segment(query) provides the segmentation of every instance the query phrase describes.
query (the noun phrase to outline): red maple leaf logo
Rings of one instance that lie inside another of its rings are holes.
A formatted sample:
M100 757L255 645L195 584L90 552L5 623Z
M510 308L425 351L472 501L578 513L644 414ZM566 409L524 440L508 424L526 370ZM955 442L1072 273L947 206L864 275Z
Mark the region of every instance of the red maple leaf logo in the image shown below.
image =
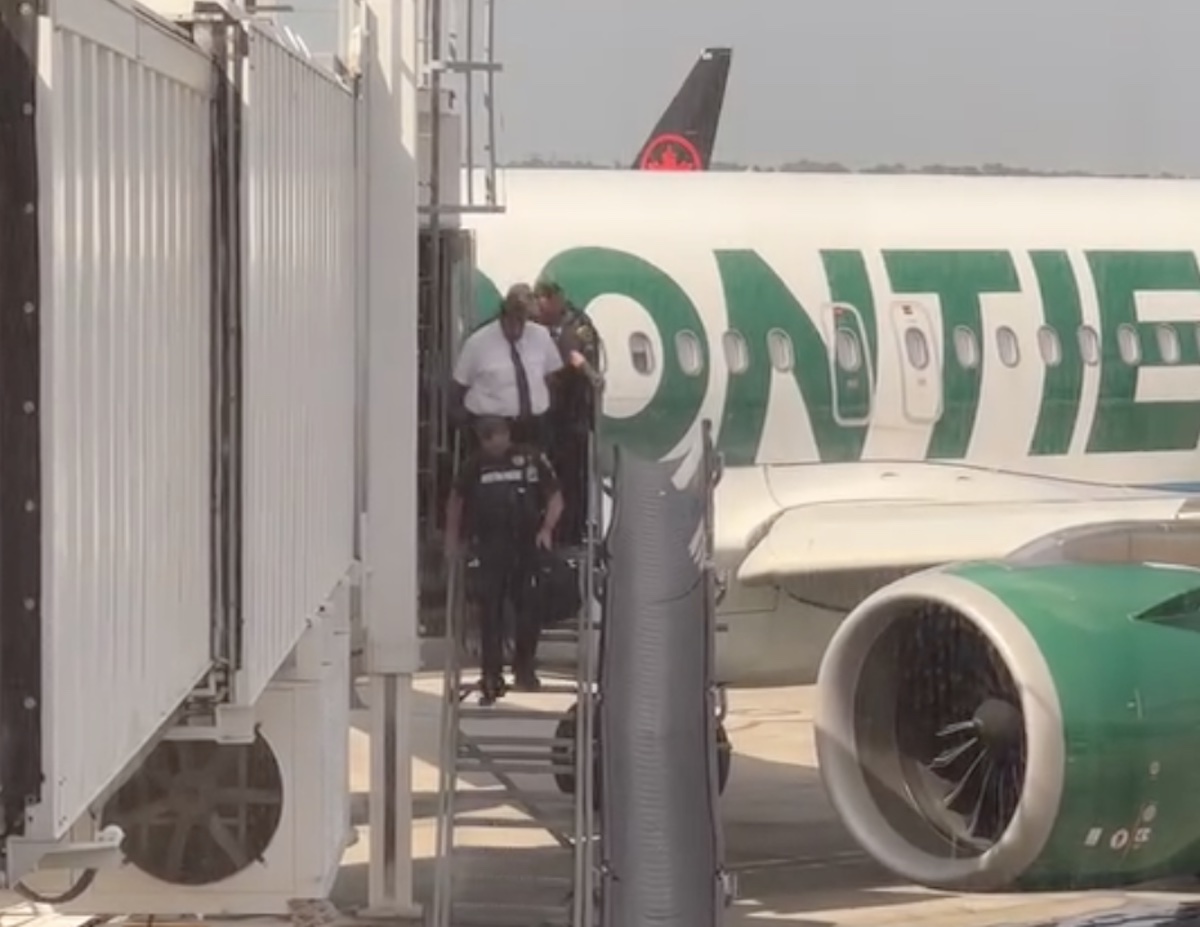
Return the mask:
M698 152L689 140L679 135L670 134L658 137L649 145L640 165L642 170L679 171L700 171L700 160Z

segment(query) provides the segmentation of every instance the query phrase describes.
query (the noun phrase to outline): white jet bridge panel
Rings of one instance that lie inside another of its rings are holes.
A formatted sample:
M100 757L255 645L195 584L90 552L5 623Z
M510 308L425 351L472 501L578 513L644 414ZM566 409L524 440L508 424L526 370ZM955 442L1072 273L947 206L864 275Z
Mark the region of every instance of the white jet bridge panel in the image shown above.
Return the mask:
M42 23L39 44L38 152L41 254L43 605L43 801L26 836L61 835L160 728L210 666L210 467L209 444L210 192L209 136L211 69L208 59L171 27L128 4L106 0L57 0Z
M355 264L354 97L344 85L264 24L249 25L249 48L245 77L243 190L244 256L243 434L244 588L242 644L236 700L245 705L257 698L319 610L349 574L353 560L355 373Z

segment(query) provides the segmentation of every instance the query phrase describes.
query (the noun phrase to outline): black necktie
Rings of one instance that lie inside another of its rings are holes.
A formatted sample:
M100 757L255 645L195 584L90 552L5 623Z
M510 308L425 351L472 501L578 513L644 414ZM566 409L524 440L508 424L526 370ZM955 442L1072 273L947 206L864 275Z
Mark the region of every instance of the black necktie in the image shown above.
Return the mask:
M509 341L511 357L514 365L519 402L519 419L528 419L532 417L532 411L530 387L527 374L515 342Z

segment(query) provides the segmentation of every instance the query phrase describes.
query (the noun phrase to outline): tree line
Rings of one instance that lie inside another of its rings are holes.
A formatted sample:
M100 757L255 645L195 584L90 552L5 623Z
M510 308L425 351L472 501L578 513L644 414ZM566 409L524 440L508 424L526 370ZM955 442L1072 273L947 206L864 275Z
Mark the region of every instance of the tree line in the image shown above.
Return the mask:
M860 168L854 168L839 162L803 159L774 166L753 165L715 160L710 166L711 171L744 172L898 174L973 176L1086 177L1184 179L1186 175L1165 172L1135 173L1096 172L1081 170L1051 170L1020 167L996 163L988 163L978 166L934 164L915 167L898 163L886 163ZM502 166L516 168L580 170L628 169L630 164L622 161L606 163L583 160L533 157L505 162Z

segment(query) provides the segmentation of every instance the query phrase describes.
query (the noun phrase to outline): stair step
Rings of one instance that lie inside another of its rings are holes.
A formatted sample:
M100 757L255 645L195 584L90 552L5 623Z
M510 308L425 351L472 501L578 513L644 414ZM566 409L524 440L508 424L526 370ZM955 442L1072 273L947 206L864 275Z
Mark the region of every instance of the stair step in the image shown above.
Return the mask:
M565 756L562 763L555 763L546 758L532 758L524 763L519 759L464 756L459 756L455 765L456 773L482 773L508 775L551 775L573 772L576 764Z
M579 639L579 633L576 629L570 628L550 628L542 631L540 641L542 645L557 643L578 643Z
M460 789L455 792L454 802L459 811L469 806L480 807L491 807L497 805L522 805L526 803L541 806L557 804L570 807L574 806L574 796L554 790L537 789L523 790L493 789Z
M493 902L467 902L457 901L452 904L451 923L463 927L537 927L569 927L572 917L572 912L568 901L560 905L501 904Z
M522 762L562 765L574 768L574 760L568 755L572 749L568 746L557 752L549 749L530 747L526 749L490 749L484 750L476 749L463 745L457 753L460 760L487 762Z
M530 830L572 830L574 826L574 818L561 814L556 818L547 819L529 818L521 819L492 816L484 817L469 816L455 818L455 831L472 829L501 830Z
M508 695L524 699L547 695L579 695L579 686L574 682L565 682L544 682L539 690L532 692L519 692L512 690ZM462 683L459 688L459 698L461 702L478 694L478 687L472 683ZM495 706L475 706L473 707L495 708ZM464 705L463 709L471 706Z
M574 682L544 682L539 690L534 693L519 693L523 696L534 695L557 695L561 694L578 695L579 691L579 686Z
M524 720L552 721L560 719L566 715L562 709L552 710L541 708L509 707L491 706L483 707L476 705L463 705L458 710L460 718L467 719Z
M459 752L473 748L492 747L520 747L550 749L557 747L571 749L575 744L575 737L563 738L551 736L517 735L480 735L463 733L460 737Z

